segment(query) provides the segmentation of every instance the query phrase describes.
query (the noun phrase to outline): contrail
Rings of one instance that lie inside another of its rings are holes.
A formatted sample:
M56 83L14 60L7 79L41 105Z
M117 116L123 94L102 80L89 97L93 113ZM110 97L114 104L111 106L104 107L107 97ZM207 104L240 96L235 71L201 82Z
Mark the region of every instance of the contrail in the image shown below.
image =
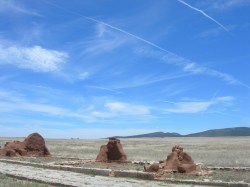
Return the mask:
M62 7L50 2L46 1L46 3L61 9L70 13L84 18L93 22L101 24L106 26L117 31L121 32L134 38L150 45L162 51L170 54L175 55L174 53L163 48L158 45L155 44L149 41L142 38L131 33L117 27L111 25L105 22L95 19L91 17L85 16L81 14L71 11Z
M116 89L112 89L100 86L99 86L90 85L86 87L97 89L108 91L120 94L123 94L123 92L119 91L114 90Z
M195 7L194 7L187 3L182 0L176 0L179 2L196 11L200 13L209 19L214 22L218 25L225 30L225 31L230 33L230 31L224 26L219 22L205 13L205 12Z
M122 29L116 27L109 24L95 19L90 17L84 16L83 15L81 16L87 19L95 22L98 23L102 24L108 27L121 32L132 37L148 44L155 47L156 48L167 53L175 54L171 52L151 42L140 37L130 33Z
M167 54L173 55L173 57L180 57L180 56L174 53L163 48L158 45L140 37L124 30L117 27L91 17L85 16L81 14L62 7L50 2L46 1L43 2L47 2L46 3L63 10L67 12L78 16L88 20L92 22L98 23L106 26L112 29L120 32L132 37L133 38L145 43L156 48L166 53ZM206 68L205 71L200 72L214 77L217 77L223 80L228 83L233 82L231 81L235 82L235 84L244 86L248 88L249 89L250 87L247 85L241 82L230 76L230 78L228 78L228 75L217 71ZM229 33L230 33L230 31L220 23L211 17L201 10L194 7L188 4L182 0L176 0L183 4L189 7L194 10L199 12L209 19L216 23L217 24L222 28ZM174 62L175 65L187 66L189 62L185 62L181 64Z

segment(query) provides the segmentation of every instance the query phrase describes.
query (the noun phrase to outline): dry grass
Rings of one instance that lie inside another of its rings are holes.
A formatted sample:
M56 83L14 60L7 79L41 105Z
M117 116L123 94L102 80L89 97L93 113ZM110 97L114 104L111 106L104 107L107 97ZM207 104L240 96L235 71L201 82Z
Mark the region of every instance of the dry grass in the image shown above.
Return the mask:
M250 183L250 174L249 172L241 171L223 171L219 170L214 172L210 175L208 176L198 176L182 174L178 173L174 173L166 175L164 176L167 178L173 178L181 180L190 180L188 179L200 181L207 179L206 180L212 181L216 181L233 182L243 182Z
M153 138L121 139L122 144L125 152L127 154L128 160L138 160L157 161L166 159L167 155L171 152L172 147L177 144L183 146L185 151L190 154L197 163L203 163L208 166L250 166L250 143L250 137L231 137L209 138L188 138ZM79 139L67 140L56 140L49 139L47 142L48 147L52 154L53 155L68 157L77 157L84 158L95 159L99 151L100 146L107 143L107 140L103 139L95 140L83 140Z
M5 175L0 174L0 186L3 187L49 187L50 185L43 184L39 183L33 182L22 180L15 179L10 177L8 177Z
M155 161L164 160L171 151L172 147L177 144L183 146L185 151L190 154L196 163L202 163L206 166L222 166L229 167L227 166L240 167L250 167L250 137L222 137L218 138L148 138L126 139L121 139L121 142L129 160L146 161ZM105 139L88 140L78 139L47 139L46 142L48 148L53 156L60 156L68 158L68 159L49 158L51 159L43 158L10 158L13 159L35 162L41 162L43 163L56 161L61 162L69 160L70 157L75 157L89 159L95 159L99 151L100 146L109 142ZM215 171L213 175L207 178L211 180L236 181L244 181L250 183L250 172L232 171ZM118 164L120 165L113 164L94 163L90 164L84 164L84 167L93 167L117 169L127 169L142 170L142 166L137 165L130 168L129 164ZM178 174L174 174L166 177L171 177L181 179L194 179L201 180L208 177L203 176L199 177ZM14 139L4 138L6 139L0 138L0 145L4 145L5 141L13 141Z
M236 137L204 138L197 137L197 138L186 137L184 138L148 138L126 139L121 139L121 142L129 160L138 160L155 161L164 160L171 151L171 149L174 145L178 144L184 147L184 151L190 154L196 163L203 163L208 166L233 166L237 167L246 166L250 166L250 137ZM86 140L82 139L47 139L46 142L51 154L55 156L72 157L95 159L99 151L100 146L107 143L109 141L105 139ZM6 141L12 141L15 139L5 138L0 138L0 145L3 146Z
M125 151L131 160L136 160L140 159L145 160L159 160L166 159L167 155L171 152L172 147L177 144L181 145L187 153L191 155L195 162L200 163L204 163L205 165L216 166L250 166L250 156L249 158L250 150L250 145L248 142L250 141L250 137L225 137L221 138L165 138L143 139L128 139L123 141Z

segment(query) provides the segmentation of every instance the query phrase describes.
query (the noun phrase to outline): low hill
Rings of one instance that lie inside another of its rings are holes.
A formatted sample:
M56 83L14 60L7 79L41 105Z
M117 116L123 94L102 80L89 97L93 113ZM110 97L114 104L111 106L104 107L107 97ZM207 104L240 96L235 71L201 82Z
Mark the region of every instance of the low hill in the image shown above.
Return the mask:
M168 133L160 132L154 132L152 133L144 134L129 136L116 136L113 138L139 138L154 137L178 137L183 136L177 133L170 133L166 132Z
M234 128L215 129L214 129L196 133L194 133L186 135L182 135L178 133L172 132L174 133L165 132L167 133L161 132L156 132L145 134L136 135L130 136L114 136L114 138L139 138L158 137L214 137L233 136L250 136L250 127L236 127Z
M189 134L185 136L192 137L212 137L229 136L250 136L250 128L248 127L235 127L237 128L233 128L217 129L209 130L201 132L190 134Z

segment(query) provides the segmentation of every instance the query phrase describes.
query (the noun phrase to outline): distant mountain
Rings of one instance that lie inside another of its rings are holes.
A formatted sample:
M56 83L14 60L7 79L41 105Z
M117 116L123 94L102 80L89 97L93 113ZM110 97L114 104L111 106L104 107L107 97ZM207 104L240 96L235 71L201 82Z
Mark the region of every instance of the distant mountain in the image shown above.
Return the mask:
M248 127L235 127L237 128L233 128L217 129L209 130L201 132L185 135L188 137L212 137L229 136L250 136L250 128Z
M152 137L178 137L183 136L177 133L170 133L166 132L168 133L160 132L154 132L152 133L138 135L128 136L115 136L115 138L137 138Z
M250 136L250 127L236 127L234 128L215 129L214 129L196 133L194 133L186 135L182 135L178 133L172 133L166 132L168 133L160 132L156 132L145 134L136 135L130 136L116 136L113 138L138 138L157 137L214 137L233 136Z

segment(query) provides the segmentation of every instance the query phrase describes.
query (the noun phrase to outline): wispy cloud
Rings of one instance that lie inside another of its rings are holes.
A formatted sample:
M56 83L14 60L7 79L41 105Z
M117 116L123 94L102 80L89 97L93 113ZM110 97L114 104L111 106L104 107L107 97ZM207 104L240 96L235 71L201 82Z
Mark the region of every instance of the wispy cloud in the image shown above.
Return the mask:
M201 6L202 6L213 9L213 10L216 9L220 11L242 6L248 6L250 5L250 1L248 0L218 0L220 1L214 0L215 1L207 0L202 0L204 1L200 1L196 3L200 5Z
M209 109L209 107L220 104L221 103L227 104L234 100L235 99L231 96L227 96L223 97L217 97L212 100L206 101L190 101L176 102L178 103L166 101L165 102L175 105L173 107L165 109L166 112L175 113L197 113L205 111Z
M239 85L245 87L249 89L250 87L250 86L238 80L231 75L226 73L225 73L203 66L200 65L195 62L189 60L180 56L178 56L174 54L165 54L162 59L166 62L172 64L174 64L182 68L183 71L193 73L191 74L195 74L208 75L212 77L216 77L228 83L229 84L235 85Z
M211 69L200 65L174 53L166 49L165 49L158 45L139 36L133 34L125 30L107 23L94 18L83 15L74 11L69 10L57 5L50 2L50 3L46 2L49 4L63 10L67 12L84 18L98 24L99 26L99 30L98 35L101 36L106 32L104 25L105 26L109 28L122 33L133 38L134 39L150 46L164 53L163 54L159 53L153 53L153 56L161 59L170 64L176 65L181 67L183 71L198 74L203 74L219 78L224 81L230 84L238 85L250 88L250 86L247 85L236 79L232 76L228 74ZM188 7L203 14L206 17L214 22L226 31L229 32L229 30L219 22L213 18L209 16L204 12L203 11L192 6L188 4L182 0L176 0ZM102 49L106 47L96 44L91 48L87 49L89 53L90 52L98 51L98 49ZM113 46L117 46L115 45L110 45ZM109 49L109 47L106 48ZM148 50L151 51L153 50Z
M114 32L108 28L104 25L99 23L97 23L97 28L96 26L97 31L95 36L86 42L82 42L81 44L84 48L83 53L84 55L88 54L87 55L93 56L109 52L113 52L113 50L122 46L130 41L128 37L125 36L120 34L121 33Z
M42 15L33 10L28 10L30 9L26 8L19 4L20 1L12 0L1 0L0 3L0 13L14 13L25 14L35 16L40 16Z
M133 88L139 87L146 86L157 83L163 81L172 80L185 77L189 75L188 73L178 72L174 73L172 73L165 75L159 75L153 74L136 76L128 81L126 79L126 82L120 82L116 84L113 83L112 87L113 87L116 89Z
M155 131L155 128L135 128L137 127L131 128L123 128L122 130L118 129L110 128L70 128L66 130L65 129L51 128L48 129L43 127L25 126L27 127L14 127L6 126L0 122L0 127L1 129L0 136L5 136L11 134L11 136L16 137L25 137L29 134L34 132L38 132L44 136L42 137L49 138L73 138L71 137L78 138L103 138L117 136L125 136L138 134L142 134L149 133Z
M59 121L61 120L56 121L52 120L34 119L31 119L23 118L19 115L11 115L11 117L1 117L1 123L7 125L5 126L10 125L12 126L13 124L17 126L24 127L30 127L30 126L38 128L39 127L72 127L70 128L78 126L75 124L65 122Z
M44 100L41 101L39 98L35 99L28 99L27 96L11 91L0 90L0 110L1 114L10 114L21 113L25 114L30 113L36 115L49 117L58 119L62 118L64 119L79 120L88 123L98 122L103 123L109 120L113 120L118 118L124 121L128 121L133 120L138 121L144 121L150 118L145 116L150 116L150 107L143 105L133 104L125 102L115 101L109 102L102 98L97 99L97 100L89 98L88 101L83 101L81 106L71 98L71 103L77 103L71 107L60 104L56 104L57 101L53 102ZM48 98L49 96L48 92L47 94ZM23 116L21 115L19 118ZM142 119L141 117L145 117ZM41 97L41 95L38 96Z
M23 111L37 113L41 113L46 114L50 116L59 116L75 118L84 119L88 119L86 116L75 113L69 110L62 107L55 106L48 104L43 104L26 101L13 102L5 101L1 101L0 104L0 111L3 112L8 112L13 111L11 112L18 111Z
M105 106L108 110L115 113L119 113L121 114L137 116L138 115L146 115L150 114L150 108L144 105L134 105L126 103L120 102L108 102L110 103L106 103Z
M151 109L149 106L143 105L133 104L125 102L116 101L112 101L110 102L104 102L102 107L97 108L91 106L91 108L89 111L91 116L95 117L98 120L104 121L109 120L113 120L109 122L111 122L115 119L119 118L120 120L125 121L134 121L139 122L146 121L153 118L151 114ZM118 122L121 123L123 122Z
M83 80L88 79L90 77L90 73L85 71L86 72L83 72L79 73L78 79Z
M205 67L201 66L196 63L189 60L165 49L149 41L121 29L113 26L104 22L89 17L83 16L87 19L91 20L99 24L102 24L110 28L114 29L132 37L149 45L165 53L161 58L168 62L169 63L176 65L181 66L184 71L193 73L198 74L204 74L219 78L230 84L239 85L249 88L250 88L249 86L236 79L232 76L228 74L224 73ZM149 52L151 53L146 55L152 55L157 57L162 56L162 54L154 52L151 54L153 52ZM149 50L147 51L151 51L153 50ZM225 29L228 31L226 28Z
M11 44L6 44L6 42L4 42L0 44L0 64L11 64L23 69L30 69L36 72L51 72L60 71L60 70L62 66L66 61L68 57L67 53L58 51L56 50L47 49L40 46L27 47Z
M75 15L86 19L91 21L92 22L99 24L97 25L101 24L102 26L103 27L98 27L102 29L104 28L103 26L105 26L111 29L115 30L133 38L147 44L156 48L162 51L169 53L171 53L171 52L163 48L158 45L143 38L133 34L125 30L112 25L94 18L83 15L74 11L72 11L68 9L62 7L56 4L50 2L46 2L49 4L53 6L63 10L67 12ZM99 33L101 33L100 31Z
M100 90L111 92L115 93L116 94L121 94L124 92L118 91L118 90L105 87L101 86L90 85L86 87L90 88Z
M71 118L86 120L86 121L91 120L89 116L85 115L82 113L77 111L77 109L73 110L69 108L65 108L65 107L54 104L45 103L40 101L40 99L33 99L31 100L25 97L29 97L18 92L12 91L10 91L0 90L0 110L2 113L17 112L22 112L26 113L28 112L36 114L41 114L51 116L53 116Z
M198 36L198 37L203 38L205 38L209 36L218 36L224 31L220 28L211 28L213 29L209 29L200 33Z
M230 32L227 28L218 21L207 14L203 11L189 4L182 0L176 0L179 2L192 9L196 11L197 12L201 13L201 14L212 21L218 25L227 32Z

